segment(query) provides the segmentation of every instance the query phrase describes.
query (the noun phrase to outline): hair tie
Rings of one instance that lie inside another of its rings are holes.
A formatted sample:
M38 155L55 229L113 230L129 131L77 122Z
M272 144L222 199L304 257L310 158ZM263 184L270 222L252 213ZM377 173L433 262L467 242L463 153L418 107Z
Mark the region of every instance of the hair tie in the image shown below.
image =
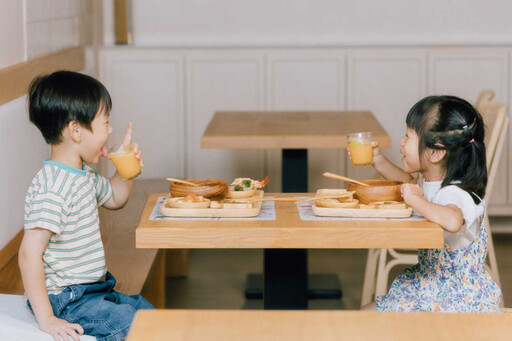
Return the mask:
M469 142L469 144L473 143L474 142L474 138L472 138Z

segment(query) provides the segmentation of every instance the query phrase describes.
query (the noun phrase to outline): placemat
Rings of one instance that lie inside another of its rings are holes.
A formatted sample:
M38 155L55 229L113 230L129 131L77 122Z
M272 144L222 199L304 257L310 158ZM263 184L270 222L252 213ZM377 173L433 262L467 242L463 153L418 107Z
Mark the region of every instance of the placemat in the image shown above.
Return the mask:
M240 218L241 217L232 218L210 217L171 217L165 216L161 214L160 207L163 202L166 198L165 196L158 198L154 206L150 216L149 220L276 220L275 207L275 202L271 201L266 201L262 202L261 210L258 216L254 217ZM273 198L267 196L264 198Z
M414 209L411 217L403 218L364 218L358 217L354 218L350 217L329 217L317 216L313 213L312 208L313 202L305 202L305 203L297 205L301 220L305 221L322 220L400 220L423 221L427 220L422 216L418 214ZM298 199L306 198L306 197L302 197Z

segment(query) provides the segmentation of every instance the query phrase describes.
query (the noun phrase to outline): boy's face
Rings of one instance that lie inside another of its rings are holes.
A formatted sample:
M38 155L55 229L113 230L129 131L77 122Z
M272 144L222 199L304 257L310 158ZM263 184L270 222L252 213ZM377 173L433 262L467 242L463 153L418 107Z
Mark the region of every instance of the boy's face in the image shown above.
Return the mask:
M91 123L91 131L83 128L83 132L81 144L82 145L81 152L81 157L84 162L93 164L97 164L102 154L102 149L107 141L109 136L112 132L112 128L108 120L109 118L102 107Z
M421 165L419 153L419 137L413 129L407 128L405 136L400 140L401 147L400 151L403 156L402 158L403 168L405 172L409 173L413 173L421 171Z

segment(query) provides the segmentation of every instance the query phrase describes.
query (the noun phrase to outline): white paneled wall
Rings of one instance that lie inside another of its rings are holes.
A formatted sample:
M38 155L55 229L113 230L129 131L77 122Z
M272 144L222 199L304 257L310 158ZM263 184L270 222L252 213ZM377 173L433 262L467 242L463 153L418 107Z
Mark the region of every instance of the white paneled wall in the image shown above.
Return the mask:
M259 178L263 173L264 167L263 150L258 150L229 151L212 149L206 150L200 149L200 139L215 111L244 110L264 110L264 76L263 55L259 53L247 53L239 52L235 54L219 52L207 52L205 53L193 53L187 54L186 72L187 76L187 103L186 107L187 175L191 178L218 178L228 181L236 177L248 177Z
M426 95L426 54L425 50L405 49L381 49L377 50L355 50L350 52L348 58L348 87L347 100L349 109L366 110L371 110L391 137L391 149L382 151L394 164L399 164L401 159L399 141L405 132L405 118L413 104ZM373 178L377 173L370 167L354 167L348 163L347 175L351 177L364 178Z
M79 1L61 0L26 0L26 19L27 55L28 59L80 45L80 25L81 3L86 0Z
M24 203L25 196L32 179L42 166L42 160L49 156L49 148L38 129L29 121L26 106L26 97L23 96L0 107L0 151L0 159L4 162L0 170L0 178L2 182L0 198L0 214L2 221L0 228L0 250L19 232L23 225Z
M109 141L109 146L122 141L128 122L133 121L133 132L132 139L142 146L144 163L143 178L161 178L167 176L183 177L185 173L184 151L185 145L183 106L184 91L183 86L183 56L163 50L152 50L150 51L132 51L132 53L101 53L101 78L108 89L112 97L113 108L110 117L110 121L114 129ZM114 172L114 166L108 161L105 165L107 175L111 176Z
M112 94L114 105L112 121L118 132L130 117L140 127L136 134L143 147L146 167L143 176L147 178L173 176L217 178L227 180L241 176L260 178L266 175L272 176L268 190L279 191L281 187L281 154L279 150L204 150L200 148L200 139L214 111L237 110L371 110L391 136L392 147L384 153L396 163L400 164L399 141L405 130L405 118L408 111L416 101L429 94L453 94L474 102L482 89L494 89L498 100L509 103L511 97L509 65L512 53L512 48L432 48L424 47L404 48L303 48L299 49L271 48L154 49L111 47L101 51L102 77ZM322 177L321 172L328 170L362 179L376 176L372 168L355 168L346 162L346 152L342 150L309 150L309 190L342 185ZM491 213L510 214L512 206L512 182L507 176L512 168L512 143L503 155L499 177L491 199ZM155 60L158 54L162 60L173 60L177 62L164 62Z
M272 52L267 55L267 86L268 110L284 111L289 110L311 111L320 110L343 110L345 106L345 55L329 50L289 50L280 52ZM339 150L308 150L308 177L310 188L339 187L342 183L318 176L326 171L344 173L345 167L346 155ZM272 179L273 190L280 191L281 187L281 150L268 150L267 155L267 170Z

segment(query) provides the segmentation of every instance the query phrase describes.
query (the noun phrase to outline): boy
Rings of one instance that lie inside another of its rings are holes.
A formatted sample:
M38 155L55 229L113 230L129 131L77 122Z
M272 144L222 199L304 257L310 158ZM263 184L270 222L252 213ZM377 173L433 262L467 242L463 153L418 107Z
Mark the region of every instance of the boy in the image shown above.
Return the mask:
M30 86L28 96L30 121L39 128L45 140L51 147L51 157L43 161L43 167L34 178L27 192L25 203L25 233L19 251L19 264L29 306L35 315L41 330L51 334L56 340L65 339L79 340L79 333L94 336L99 340L108 341L125 339L136 309L155 309L140 295L127 296L114 291L115 279L106 269L104 251L100 233L98 212L97 207L101 205L109 209L121 209L129 199L133 181L124 181L117 172L109 181L84 164L88 163L97 164L101 156L108 157L105 144L112 129L108 121L111 105L110 95L103 85L92 77L70 71L59 71L49 75L37 77ZM124 143L128 144L131 140L132 124L127 127ZM143 166L140 150L136 144L134 148L137 157Z

